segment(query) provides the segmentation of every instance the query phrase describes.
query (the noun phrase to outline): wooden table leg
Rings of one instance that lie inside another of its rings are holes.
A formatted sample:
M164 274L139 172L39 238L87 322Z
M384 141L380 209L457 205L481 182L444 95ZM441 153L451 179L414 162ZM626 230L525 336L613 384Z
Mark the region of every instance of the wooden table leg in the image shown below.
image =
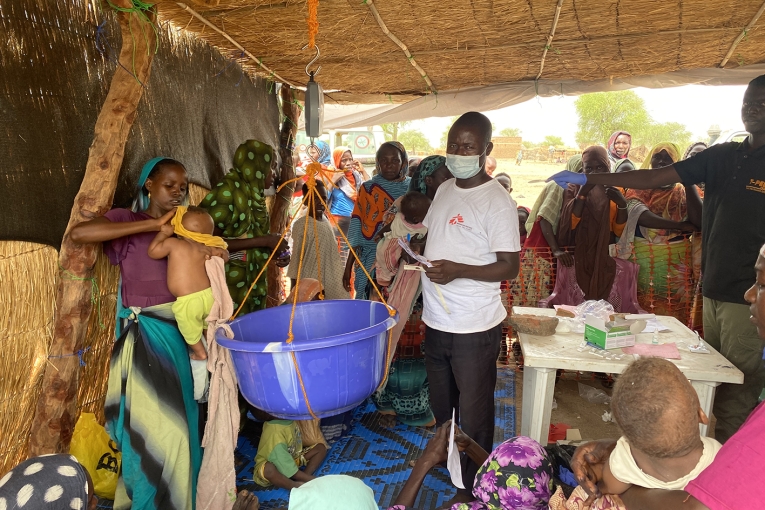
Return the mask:
M530 437L538 441L543 446L547 444L552 406L556 369L552 368L536 368L525 365L524 369L521 435Z
M691 383L698 395L701 408L707 416L707 417L711 419L712 411L716 389L720 382L698 381L691 381ZM709 436L709 426L701 423L699 425L701 436Z

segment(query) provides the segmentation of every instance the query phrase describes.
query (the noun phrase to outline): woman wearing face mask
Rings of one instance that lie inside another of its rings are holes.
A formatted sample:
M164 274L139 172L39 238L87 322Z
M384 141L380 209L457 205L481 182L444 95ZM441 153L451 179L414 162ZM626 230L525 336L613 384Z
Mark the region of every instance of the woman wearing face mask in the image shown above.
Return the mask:
M698 189L693 185L674 184L663 188L651 190L629 190L624 194L628 202L629 218L623 235L618 244L617 255L623 258L633 257L641 268L638 279L638 290L643 308L659 314L679 315L678 319L687 323L686 311L673 310L671 302L691 301L693 296L686 296L685 292L692 292L693 286L689 291L686 284L691 268L687 266L686 254L690 253L692 241L686 237L682 237L683 232L690 233L700 229L702 204ZM652 148L642 165L641 170L666 167L679 160L681 155L680 149L675 143L663 142Z
M631 135L625 131L616 131L610 136L607 146L609 159L611 163L611 172L621 172L635 170L635 166L628 158L629 152L631 148Z
M410 180L408 176L408 157L403 145L396 141L383 143L376 153L376 172L373 178L363 183L358 193L350 224L348 238L350 243L367 272L371 274L376 255L376 235L384 225L385 215L395 200L402 196L408 191ZM370 295L367 288L368 279L362 267L357 267L355 273L355 283L356 299L368 299ZM354 256L349 256L346 266L343 281L346 290L351 291L351 274L355 261Z

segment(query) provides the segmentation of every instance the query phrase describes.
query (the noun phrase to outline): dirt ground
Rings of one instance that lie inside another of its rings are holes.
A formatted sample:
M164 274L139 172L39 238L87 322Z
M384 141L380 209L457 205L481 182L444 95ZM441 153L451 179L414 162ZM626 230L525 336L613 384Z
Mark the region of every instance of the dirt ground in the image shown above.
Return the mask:
M509 175L513 182L513 190L511 194L518 205L531 208L542 190L546 184L545 180L552 175L557 172L565 169L565 164L543 163L531 163L523 162L521 166L515 165L515 160L505 159L499 159L497 169L494 174L495 175L502 173Z

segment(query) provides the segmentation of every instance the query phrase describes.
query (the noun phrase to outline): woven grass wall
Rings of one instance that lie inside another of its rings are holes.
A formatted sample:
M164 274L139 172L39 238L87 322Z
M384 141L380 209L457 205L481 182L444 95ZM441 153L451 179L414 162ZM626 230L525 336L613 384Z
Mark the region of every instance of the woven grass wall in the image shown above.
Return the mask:
M27 456L27 446L30 428L41 389L41 383L52 339L56 287L58 276L58 252L51 247L35 243L12 241L1 241L0 247L0 301L5 311L0 317L0 420L0 477ZM77 411L94 413L100 422L104 421L103 406L108 378L109 361L114 338L116 304L119 270L103 254L99 254L94 272L96 304L90 318L82 359L85 365L80 369ZM191 203L196 206L210 190L192 183L189 190Z

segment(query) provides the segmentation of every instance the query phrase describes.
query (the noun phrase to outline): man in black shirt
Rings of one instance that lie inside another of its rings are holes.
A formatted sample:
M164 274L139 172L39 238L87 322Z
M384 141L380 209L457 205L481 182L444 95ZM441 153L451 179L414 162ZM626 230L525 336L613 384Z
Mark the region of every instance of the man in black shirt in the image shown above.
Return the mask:
M654 189L679 182L687 184L706 183L703 210L703 245L702 260L705 340L744 373L744 385L723 384L718 388L713 410L717 420L715 436L722 443L738 430L755 406L765 383L765 368L762 357L763 341L758 337L756 327L750 320L750 310L743 297L755 277L753 268L765 239L765 74L751 81L745 93L741 115L749 136L743 143L725 143L713 146L691 158L660 169L614 174L579 174L563 171L550 178L560 185L592 183L638 189Z

